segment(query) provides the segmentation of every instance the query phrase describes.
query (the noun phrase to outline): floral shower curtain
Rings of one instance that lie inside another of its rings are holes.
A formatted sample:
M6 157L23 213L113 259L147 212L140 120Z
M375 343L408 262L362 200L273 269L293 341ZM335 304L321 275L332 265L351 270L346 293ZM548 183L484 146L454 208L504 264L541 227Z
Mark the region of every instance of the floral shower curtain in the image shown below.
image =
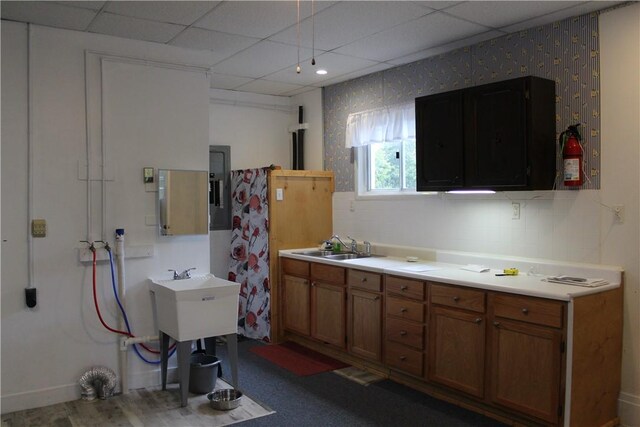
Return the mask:
M231 249L228 279L241 284L238 313L238 334L251 338L270 341L270 302L269 264L268 227L268 200L267 177L268 168L231 171L232 224Z

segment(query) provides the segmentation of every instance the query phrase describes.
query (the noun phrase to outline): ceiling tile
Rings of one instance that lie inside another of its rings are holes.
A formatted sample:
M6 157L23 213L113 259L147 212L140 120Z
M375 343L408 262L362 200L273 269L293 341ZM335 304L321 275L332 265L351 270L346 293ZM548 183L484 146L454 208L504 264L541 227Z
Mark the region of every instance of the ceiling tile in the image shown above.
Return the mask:
M127 16L168 23L189 25L203 16L220 2L218 1L109 1L103 11L105 11L120 15Z
M258 42L259 39L207 30L192 27L185 30L168 44L194 49L201 49L213 51L216 63Z
M358 41L338 49L334 52L383 62L391 59L409 55L416 52L454 41L461 38L465 38L477 33L487 31L486 27L452 17L441 12L436 12L402 26L398 26Z
M332 50L346 44L397 25L417 18L431 12L429 10L409 2L403 2L402 7L398 7L394 2L380 1L348 1L339 3L320 12L315 15L314 22L309 18L303 21L300 26L300 45L310 48L315 40L315 48L325 50ZM293 26L269 39L289 44L297 45L297 27ZM315 38L314 35L313 26L315 26Z
M58 1L54 3L63 4L69 6L95 10L97 11L101 9L106 2L107 1Z
M225 75L214 73L212 73L210 87L220 89L228 89L226 90L234 89L240 86L250 82L254 79L250 78L240 77L235 76Z
M259 78L273 73L288 67L294 67L297 62L297 48L293 46L267 41L262 41L247 49L217 64L212 68L214 72L231 75ZM301 63L307 60L311 55L310 49L300 49L300 59Z
M447 13L460 18L494 28L499 28L513 23L525 21L536 16L548 14L571 6L577 4L573 1L468 1L452 7L446 10Z
M303 87L299 85L290 84L286 83L269 81L258 79L237 88L235 90L257 93L275 95L279 95L296 90Z
M101 13L95 21L90 26L89 31L95 33L106 34L121 37L155 42L166 43L186 27L180 25L150 21L107 13Z
M298 95L318 89L318 87L310 86L304 86L304 87L288 92L283 93L280 95L285 96L293 96Z
M304 85L317 85L332 78L376 65L376 62L332 53L324 53L316 56L316 65L312 66L309 60L301 64L302 72L298 75L293 67L289 67L267 76L264 78L272 81L289 82ZM326 69L329 73L325 75L319 75L314 72L319 69Z
M331 85L366 75L385 70L392 67L391 65L387 64L377 64L377 65L363 69L327 80L322 83L322 87Z
M415 4L432 9L437 10L441 10L446 9L457 4L462 3L461 1L413 1Z
M567 8L539 17L533 18L529 20L506 26L500 29L508 33L512 33L548 24L548 23L562 20L569 17L582 15L591 12L608 8L620 3L622 2L602 1L589 1L584 3L576 4L574 2L574 6Z
M97 14L92 10L68 6L51 2L29 1L1 1L0 12L2 19L33 23L41 25L74 30L85 30Z
M466 38L458 40L454 42L427 49L402 57L386 61L387 62L396 65L401 65L410 63L454 50L460 48L505 35L503 32L496 30L492 30Z
M295 23L297 15L296 2L290 1L228 1L223 3L197 22L196 27L259 38L265 38Z

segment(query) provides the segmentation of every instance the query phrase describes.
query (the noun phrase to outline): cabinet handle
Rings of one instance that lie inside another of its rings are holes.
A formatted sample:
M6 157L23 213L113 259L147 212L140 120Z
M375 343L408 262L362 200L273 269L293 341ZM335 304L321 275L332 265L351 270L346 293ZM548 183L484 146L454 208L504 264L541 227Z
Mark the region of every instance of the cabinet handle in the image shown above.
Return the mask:
M315 287L316 283L315 285L315 282L311 282L311 287Z
M399 336L403 336L407 335L407 331L401 330L399 334L401 335Z
M477 324L480 324L482 322L482 318L477 318L473 321Z
M404 313L408 311L407 308L402 307L400 310L400 313Z
M367 280L366 276L365 278L364 276L362 279L361 277L361 282L366 282Z
M401 356L398 358L402 361L405 361L406 360L406 356Z
M380 296L377 296L372 300L376 301L380 300Z
M454 296L453 299L454 302L458 302L460 298L458 296Z
M493 324L495 327L500 327L500 322L494 321Z
M406 291L408 288L408 286L404 285L400 287L401 292L402 291Z
M523 308L522 311L523 314L527 315L529 311L527 308Z

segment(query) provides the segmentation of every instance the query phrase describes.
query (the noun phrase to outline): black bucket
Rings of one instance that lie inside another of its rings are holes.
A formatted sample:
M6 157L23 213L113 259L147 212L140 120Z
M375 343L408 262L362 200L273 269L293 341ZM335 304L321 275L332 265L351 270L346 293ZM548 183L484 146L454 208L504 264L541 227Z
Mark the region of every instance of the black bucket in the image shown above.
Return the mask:
M205 394L214 390L217 378L221 376L220 360L214 356L201 353L195 353L190 356L189 390L189 392L197 394Z

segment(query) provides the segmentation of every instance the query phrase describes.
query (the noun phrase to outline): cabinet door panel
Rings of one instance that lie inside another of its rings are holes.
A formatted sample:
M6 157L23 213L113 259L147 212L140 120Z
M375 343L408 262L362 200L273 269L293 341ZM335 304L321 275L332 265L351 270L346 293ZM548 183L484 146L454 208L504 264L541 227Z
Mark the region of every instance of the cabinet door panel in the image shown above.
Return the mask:
M465 392L477 397L483 397L484 393L485 329L486 320L482 315L437 307L431 307L430 338L429 379Z
M499 186L527 186L526 119L524 81L519 79L469 89L465 103L468 120L467 124L466 165L465 173L469 187L489 188Z
M557 330L496 318L493 329L492 363L492 377L491 398L494 403L500 404L555 424L559 416L560 394L561 351L562 333Z
M345 327L346 323L345 314L345 288L341 286L336 286L318 282L313 282L311 288L312 313L311 332L312 337L327 343L341 347L345 347Z
M284 296L283 307L283 314L284 328L296 332L306 335L310 335L310 289L309 280L293 276L283 275L283 287Z
M463 171L464 138L462 118L463 114L462 93L458 91L421 98L416 103L416 151L417 173L417 191L432 190L443 190L462 187L464 180Z
M382 299L380 295L374 293L355 290L350 291L349 306L350 332L348 336L349 346L350 352L359 356L378 361L381 359L382 337Z

